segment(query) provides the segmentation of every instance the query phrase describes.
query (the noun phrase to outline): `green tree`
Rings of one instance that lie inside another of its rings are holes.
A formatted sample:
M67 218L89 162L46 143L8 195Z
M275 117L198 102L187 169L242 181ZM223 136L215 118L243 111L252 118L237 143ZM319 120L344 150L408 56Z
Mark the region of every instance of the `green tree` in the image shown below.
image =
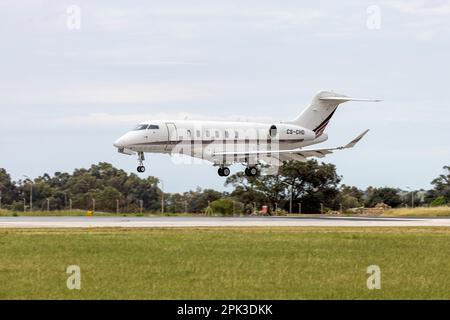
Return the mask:
M294 204L301 202L303 212L315 213L320 212L321 203L327 208L334 209L338 209L338 199L339 191L338 186L342 178L337 174L335 165L331 164L319 163L315 160L310 160L305 162L300 162L290 161L284 164L280 169L280 173L286 177L286 181L289 186L293 184L293 196ZM285 209L287 212L288 208L285 204Z
M377 204L382 202L392 207L397 207L402 204L402 200L398 193L398 189L386 187L378 188L369 187L366 191L367 197L365 203L366 207L373 207Z
M210 207L213 213L217 214L226 215L233 215L233 211L235 207L235 205L232 199L228 198L221 198L210 203Z
M287 161L279 169L278 175L272 175L253 177L248 177L241 173L230 176L226 181L226 185L233 185L235 189L231 196L238 196L240 201L248 205L248 200L253 200L260 205L269 204L273 210L276 206L288 210L292 190L293 210L297 208L299 203L302 202L302 212L308 212L315 213L319 212L321 202L326 207L333 208L337 208L337 198L339 194L338 185L341 178L336 172L335 166L331 164L319 163L315 160L310 160L305 162ZM245 199L247 191L251 195L251 199Z
M440 196L438 197L431 202L430 206L434 207L439 206L443 206L447 204L447 201L444 196Z
M364 192L356 187L352 186L348 186L344 184L340 187L339 192L340 190L339 200L340 204L341 204L343 209L345 210L350 208L354 208L363 206L364 202L363 198L364 194Z
M158 180L154 177L141 178L134 174L128 174L124 171L116 168L110 164L102 162L94 165L87 169L75 169L72 174L68 173L56 172L53 176L45 174L33 180L33 201L35 209L47 209L47 199L50 199L50 209L61 209L68 208L69 199L72 199L72 209L91 210L93 203L92 199L96 199L96 210L115 212L117 200L119 200L122 211L133 210L139 210L139 201L143 201L145 211L160 211L161 190L157 186ZM0 171L0 187L5 189L4 195L8 189L8 197L12 189L16 194L11 198L20 202L24 196L28 199L29 193L29 184L19 181L17 186L11 185L9 177L4 171ZM9 197L8 201L12 203Z
M226 194L219 192L215 190L209 189L203 190L199 188L195 191L190 191L184 194L185 198L188 203L188 211L191 213L203 213L208 206L208 204L225 196Z
M434 187L432 194L433 198L443 197L447 203L450 202L450 166L444 166L443 169L444 169L444 173L440 175L431 182L431 183Z
M18 192L18 191L15 185L12 181L10 176L5 169L1 168L0 169L0 188L2 199L2 205L9 205L13 203L15 201L19 201Z
M254 203L259 204L269 204L264 193L257 191L252 187L248 185L236 185L234 189L230 195L236 202L237 206L235 211L240 214L251 214L254 209Z
M253 211L253 203L257 203L259 205L267 204L273 208L283 203L286 196L286 185L284 182L284 178L280 175L262 175L254 177L247 177L244 173L240 172L227 178L225 185L232 185L235 189L231 195L246 205L247 214Z
M185 211L189 211L189 209L187 206L188 202L187 197L183 194L176 193L172 194L168 194L166 197L166 206L167 212L176 213L184 213Z
M95 189L90 192L92 198L95 199L96 205L96 210L99 210L112 212L116 211L117 205L117 201L123 197L121 193L117 189L107 186L102 189Z

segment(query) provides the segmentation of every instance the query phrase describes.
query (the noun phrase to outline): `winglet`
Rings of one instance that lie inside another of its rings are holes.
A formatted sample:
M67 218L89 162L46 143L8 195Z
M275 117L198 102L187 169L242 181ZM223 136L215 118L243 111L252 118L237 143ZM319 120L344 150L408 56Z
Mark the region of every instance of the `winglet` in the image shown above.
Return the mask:
M359 135L349 143L342 147L343 149L347 148L351 148L355 146L367 133L370 130L368 129Z

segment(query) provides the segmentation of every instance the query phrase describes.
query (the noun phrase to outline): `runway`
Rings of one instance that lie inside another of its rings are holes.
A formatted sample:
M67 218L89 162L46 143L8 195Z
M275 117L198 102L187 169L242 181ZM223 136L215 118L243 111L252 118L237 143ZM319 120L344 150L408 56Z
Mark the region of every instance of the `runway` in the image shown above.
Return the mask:
M318 217L0 217L0 228L105 228L109 227L132 228L160 228L183 227L428 227L450 227L450 218L399 218L377 217L343 217L322 216Z

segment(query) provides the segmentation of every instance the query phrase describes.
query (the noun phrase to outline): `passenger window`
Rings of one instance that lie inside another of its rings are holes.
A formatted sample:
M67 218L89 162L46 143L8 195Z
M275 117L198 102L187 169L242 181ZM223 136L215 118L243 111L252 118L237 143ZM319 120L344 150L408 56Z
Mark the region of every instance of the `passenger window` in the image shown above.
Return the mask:
M206 130L205 134L208 139L210 136L210 131L208 130Z
M238 139L239 138L239 134L238 131L235 131L235 139Z
M225 131L225 138L228 139L229 137L229 132L227 131Z
M187 137L189 137L190 139L191 135L191 130L187 130Z
M219 136L219 131L216 130L215 133L215 137L218 138L219 138L220 134Z
M200 130L197 130L196 132L196 136L199 137L201 137L201 133Z

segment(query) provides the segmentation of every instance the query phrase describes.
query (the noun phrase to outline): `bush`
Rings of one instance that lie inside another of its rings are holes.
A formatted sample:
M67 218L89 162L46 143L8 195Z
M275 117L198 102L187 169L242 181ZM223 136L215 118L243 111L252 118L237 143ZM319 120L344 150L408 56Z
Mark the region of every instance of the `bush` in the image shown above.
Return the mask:
M233 200L232 200L228 198L221 198L210 203L210 207L211 211L215 214L228 215L233 215L233 211L234 205Z
M279 208L276 209L278 210L274 210L271 214L275 216L285 216L289 213L287 211Z
M348 210L346 209L361 207L361 205L357 198L353 196L349 195L344 195L341 201L343 211L344 210Z
M377 188L370 188L370 186L367 190L368 194L365 205L368 207L373 207L379 203L383 202L393 208L398 207L402 202L402 201L396 189L387 187Z
M447 204L446 200L444 196L440 196L436 198L431 202L430 206L435 207L439 206L443 206Z
M24 211L24 203L21 201L15 201L10 207L11 210L14 211Z

